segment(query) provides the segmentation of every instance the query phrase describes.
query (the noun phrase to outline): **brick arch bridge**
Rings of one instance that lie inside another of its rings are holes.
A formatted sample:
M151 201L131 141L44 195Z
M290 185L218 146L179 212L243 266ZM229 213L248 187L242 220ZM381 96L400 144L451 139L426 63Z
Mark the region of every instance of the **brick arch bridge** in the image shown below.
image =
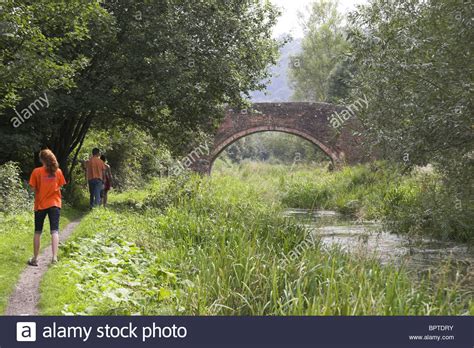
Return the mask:
M357 127L355 117L349 117L345 107L325 103L287 102L283 103L255 103L248 109L240 110L228 109L224 118L214 137L213 145L209 149L209 154L202 156L193 163L192 169L202 173L210 173L214 162L223 150L236 141L248 135L259 132L272 131L278 131L296 135L309 141L322 150L331 160L335 166L339 167L345 163L351 164L363 161L365 157L360 148L360 139L353 134ZM338 124L338 119L340 124L337 128L333 126Z

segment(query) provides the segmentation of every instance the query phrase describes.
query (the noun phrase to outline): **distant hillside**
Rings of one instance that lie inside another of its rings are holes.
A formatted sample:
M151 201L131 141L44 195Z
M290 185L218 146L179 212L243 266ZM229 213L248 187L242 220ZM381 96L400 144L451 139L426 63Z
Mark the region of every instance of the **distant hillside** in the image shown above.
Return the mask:
M290 101L293 92L289 85L288 77L287 75L289 67L290 57L300 52L301 48L301 39L295 39L281 48L280 54L280 58L277 65L271 67L270 69L272 76L271 80L265 91L257 91L251 92L251 100L254 102L283 102Z

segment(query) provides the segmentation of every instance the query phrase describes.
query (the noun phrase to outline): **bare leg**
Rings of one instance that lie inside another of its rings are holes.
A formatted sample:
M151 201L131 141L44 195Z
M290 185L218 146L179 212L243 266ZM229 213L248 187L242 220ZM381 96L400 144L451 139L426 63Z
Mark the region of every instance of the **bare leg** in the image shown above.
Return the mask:
M59 235L58 231L54 231L51 235L52 240L51 244L52 248L52 261L55 262L57 261L58 248L59 240Z
M41 234L39 233L35 233L34 236L34 260L37 260L38 258L40 246Z

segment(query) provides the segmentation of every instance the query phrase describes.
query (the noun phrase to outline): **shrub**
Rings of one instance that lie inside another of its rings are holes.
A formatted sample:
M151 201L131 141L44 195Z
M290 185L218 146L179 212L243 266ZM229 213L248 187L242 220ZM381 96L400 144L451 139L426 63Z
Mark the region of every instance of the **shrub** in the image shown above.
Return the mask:
M84 186L83 182L72 181L65 185L62 192L64 200L68 204L73 207L80 210L86 210L89 206L89 193L88 189Z
M420 235L428 233L442 239L453 239L468 242L474 241L474 229L472 225L474 218L472 203L459 200L456 194L437 177L433 175L422 175L388 191L384 198L383 212L385 224L390 231L415 235Z
M89 159L92 148L97 147L106 155L108 162L111 167L113 178L113 187L121 191L142 187L153 178L160 176L166 172L166 168L171 165L172 160L170 153L164 146L160 146L150 133L135 127L130 126L124 129L118 128L106 130L93 130L88 134L80 153L78 157L82 161ZM74 176L80 185L85 185L84 180L84 173L81 166L77 166Z
M0 212L15 212L19 210L26 210L31 203L31 199L20 178L20 170L17 163L12 162L8 162L0 166Z
M146 198L143 205L147 208L155 208L163 211L171 205L177 204L181 201L194 196L196 192L198 181L190 178L190 173L185 171L177 176L170 177L160 186L158 190Z

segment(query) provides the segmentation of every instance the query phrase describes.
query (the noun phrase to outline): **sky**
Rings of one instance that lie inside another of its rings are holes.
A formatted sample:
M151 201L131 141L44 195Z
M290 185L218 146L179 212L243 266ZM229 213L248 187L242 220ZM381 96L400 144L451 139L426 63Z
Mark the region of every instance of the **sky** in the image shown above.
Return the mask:
M271 2L281 8L282 14L274 30L273 37L277 37L283 34L291 34L295 38L303 37L303 32L298 22L297 15L298 11L305 11L308 5L315 0L271 0ZM339 8L341 12L353 10L357 4L367 3L369 0L339 0Z

